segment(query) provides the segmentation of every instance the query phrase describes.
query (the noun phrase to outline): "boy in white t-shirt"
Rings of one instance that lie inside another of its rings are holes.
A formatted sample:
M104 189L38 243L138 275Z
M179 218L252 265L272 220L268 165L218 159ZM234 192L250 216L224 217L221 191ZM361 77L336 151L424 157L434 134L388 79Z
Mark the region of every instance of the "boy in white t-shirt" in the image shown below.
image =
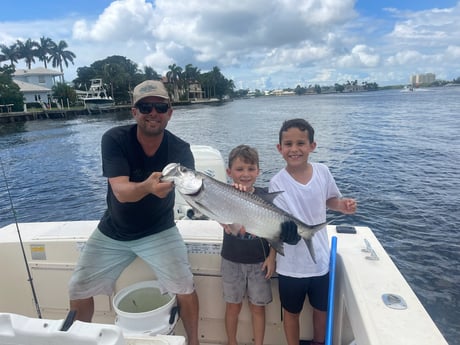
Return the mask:
M276 147L286 162L286 167L277 173L271 180L269 186L269 192L284 191L275 198L274 203L282 209L308 224L318 224L326 221L326 212L327 208L346 214L354 214L357 206L355 199L343 198L327 166L320 163L308 163L309 154L317 147L314 138L314 129L305 119L292 119L284 122L279 133L279 142ZM284 314L284 329L288 345L298 345L300 336L299 325L299 317L307 294L313 309L313 338L311 345L324 344L326 326L329 277L329 243L325 226L314 235L312 240L315 254L316 263L314 262L304 241L298 241L295 245L284 244L285 256L277 255L276 271L279 278L279 292Z

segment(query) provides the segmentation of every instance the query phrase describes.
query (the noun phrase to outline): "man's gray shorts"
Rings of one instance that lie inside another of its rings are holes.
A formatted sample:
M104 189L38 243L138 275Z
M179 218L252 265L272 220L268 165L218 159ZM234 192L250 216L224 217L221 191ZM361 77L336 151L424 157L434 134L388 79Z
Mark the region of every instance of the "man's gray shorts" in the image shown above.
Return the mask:
M176 294L189 294L194 291L193 276L191 272L186 246L176 226L160 232L134 241L122 241L114 240L101 233L99 229L95 230L86 243L84 247L69 283L69 296L71 300L83 299L98 295L112 295L116 281L124 269L138 256L146 262L153 270L164 292L168 292Z

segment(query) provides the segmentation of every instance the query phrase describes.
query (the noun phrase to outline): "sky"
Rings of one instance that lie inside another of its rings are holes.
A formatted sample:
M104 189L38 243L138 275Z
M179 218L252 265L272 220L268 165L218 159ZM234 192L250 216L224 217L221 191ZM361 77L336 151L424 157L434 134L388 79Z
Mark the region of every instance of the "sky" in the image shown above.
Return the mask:
M460 77L460 0L190 0L120 0L116 1L100 0L23 0L10 2L0 10L0 43L9 46L18 40L25 41L30 38L37 41L44 35L56 41L65 40L69 50L77 54L73 64L63 70L67 81L77 78L77 67L88 67L94 62L113 55L121 55L136 63L140 69L148 65L164 76L170 65L175 64L183 68L189 63L204 73L217 66L227 79L232 79L237 89L266 90L301 87L318 84L324 86L350 81L375 82L380 86L408 84L410 76L415 74L434 73L437 79L450 80ZM31 67L43 67L43 62L37 61ZM21 61L16 68L27 68Z

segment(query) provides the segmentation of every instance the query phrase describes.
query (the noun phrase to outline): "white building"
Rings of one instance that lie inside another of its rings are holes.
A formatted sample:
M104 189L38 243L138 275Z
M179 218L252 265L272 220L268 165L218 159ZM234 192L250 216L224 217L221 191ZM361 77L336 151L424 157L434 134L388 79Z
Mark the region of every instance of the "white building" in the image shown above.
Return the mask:
M410 78L410 84L414 86L422 84L430 84L434 82L436 78L435 74L431 73L428 73L424 74L420 74L412 75Z
M20 90L24 95L24 103L30 103L40 101L48 103L51 98L52 92L52 88L59 80L56 79L64 74L58 71L39 67L40 68L26 69L17 69L12 76L13 81L19 86Z

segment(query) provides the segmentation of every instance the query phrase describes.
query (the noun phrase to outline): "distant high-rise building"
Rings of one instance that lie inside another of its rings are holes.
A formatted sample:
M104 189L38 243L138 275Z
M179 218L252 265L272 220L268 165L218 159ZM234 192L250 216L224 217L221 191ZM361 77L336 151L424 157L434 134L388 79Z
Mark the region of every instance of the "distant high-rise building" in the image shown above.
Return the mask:
M436 78L435 74L431 73L428 73L424 74L420 74L412 75L410 78L410 84L413 85L425 84L429 84L434 82Z

